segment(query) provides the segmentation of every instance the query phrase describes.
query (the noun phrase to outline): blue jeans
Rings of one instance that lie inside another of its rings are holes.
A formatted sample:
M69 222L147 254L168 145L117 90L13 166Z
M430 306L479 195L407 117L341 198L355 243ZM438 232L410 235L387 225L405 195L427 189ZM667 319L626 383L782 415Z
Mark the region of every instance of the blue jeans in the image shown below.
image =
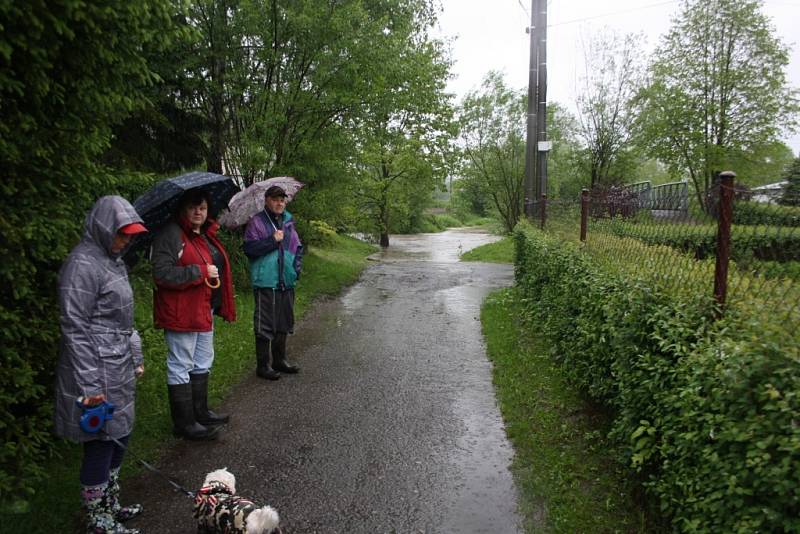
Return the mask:
M80 481L83 486L94 486L102 484L108 481L110 471L121 466L125 451L125 449L112 441L98 440L87 441L83 443L83 457L80 472ZM125 446L127 446L129 435L117 440Z
M201 374L210 372L214 357L213 340L213 330L206 332L180 332L165 330L165 338L168 350L167 363L167 385L185 384L190 382L190 374Z

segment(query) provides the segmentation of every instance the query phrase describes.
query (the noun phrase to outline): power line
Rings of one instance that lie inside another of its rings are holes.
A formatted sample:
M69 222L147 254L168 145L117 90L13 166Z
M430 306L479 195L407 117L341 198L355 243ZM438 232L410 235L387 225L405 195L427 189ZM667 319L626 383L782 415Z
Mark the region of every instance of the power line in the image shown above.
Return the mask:
M571 20L550 24L548 24L548 27L558 26L577 23L594 19L602 18L646 9L663 6L663 5L674 4L678 2L678 0L670 0L664 2L656 3L629 9L616 11L594 16Z
M525 13L527 18L530 19L530 14L527 9L524 5L521 0L517 0L518 2L518 3Z

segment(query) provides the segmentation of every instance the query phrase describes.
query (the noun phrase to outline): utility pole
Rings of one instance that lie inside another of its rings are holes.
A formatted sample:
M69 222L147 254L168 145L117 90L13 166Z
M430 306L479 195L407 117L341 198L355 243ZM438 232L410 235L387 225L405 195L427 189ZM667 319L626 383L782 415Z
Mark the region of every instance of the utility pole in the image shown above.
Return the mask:
M538 64L537 99L537 169L536 200L542 200L542 196L547 194L547 158L550 144L547 140L547 0L540 0L537 35L539 42L537 46Z
M537 119L538 103L537 93L538 77L538 55L537 50L540 40L536 37L539 29L538 20L540 0L531 0L531 24L527 31L530 37L529 78L527 106L527 122L525 164L524 212L527 217L533 217L534 201L538 200L536 172L538 167L536 159L537 145L537 129L538 123Z

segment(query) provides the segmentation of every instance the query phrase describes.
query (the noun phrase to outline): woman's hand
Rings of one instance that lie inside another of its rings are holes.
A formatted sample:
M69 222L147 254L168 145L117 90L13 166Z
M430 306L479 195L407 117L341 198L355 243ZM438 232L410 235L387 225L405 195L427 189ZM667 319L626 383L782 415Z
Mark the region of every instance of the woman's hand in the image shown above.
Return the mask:
M135 368L135 376L136 378L140 378L144 373L144 365L142 364Z
M105 401L106 399L104 394L100 394L92 396L82 398L82 403L84 407L90 407L98 405Z
M211 279L215 279L219 277L219 274L218 269L215 265L211 264L209 264L208 266L207 264L207 269L208 277Z

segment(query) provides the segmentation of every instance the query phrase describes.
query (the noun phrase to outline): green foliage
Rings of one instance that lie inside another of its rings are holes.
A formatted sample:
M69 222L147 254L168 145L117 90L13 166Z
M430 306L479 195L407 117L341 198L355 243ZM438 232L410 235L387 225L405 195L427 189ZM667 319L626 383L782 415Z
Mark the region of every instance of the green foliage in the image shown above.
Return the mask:
M650 69L650 85L642 94L639 127L642 142L649 154L669 165L674 174L688 176L692 181L699 204L706 212L705 199L717 172L742 166L749 183L756 183L764 169L765 157L772 152L783 128L793 129L799 104L796 92L787 83L788 48L775 35L768 18L762 13L760 0L685 0L680 14L656 51Z
M547 109L548 140L552 141L553 145L547 157L548 165L548 198L569 199L578 198L583 188L589 187L590 181L590 176L587 172L586 150L582 148L578 138L578 126L576 118L566 109L557 103L549 103Z
M461 261L479 261L497 263L514 263L514 240L510 237L504 237L498 241L474 248L463 253L460 257Z
M785 180L789 182L780 201L781 204L795 206L800 206L800 157L796 157L786 169L782 177Z
M620 219L615 219L603 227L617 236L633 237L647 244L661 244L668 245L682 251L691 252L696 259L706 259L715 255L717 226L712 224L691 226L683 225L652 225L631 223ZM770 261L800 261L800 232L793 227L759 226L743 226L734 225L731 230L731 240L732 244L731 257L737 261L744 261L752 258Z
M453 216L446 214L434 214L430 217L433 222L436 228L441 231L445 230L449 228L455 228L463 226L462 222L457 218Z
M403 5L390 28L381 22L380 48L375 48L370 43L372 60L381 62L374 66L379 91L355 118L354 141L361 148L353 163L352 174L355 178L353 189L356 205L378 235L382 246L389 246L389 232L407 232L424 224L423 210L431 203L433 191L443 188L449 165L450 140L454 134L450 97L444 90L450 64L443 43L430 37L428 32L434 21L425 7L428 2L416 1Z
M586 71L577 97L579 132L586 147L586 161L590 178L589 188L604 187L621 184L630 180L635 159L632 137L636 110L633 101L643 82L643 68L640 51L642 35L631 34L620 36L608 30L593 35L585 46Z
M791 148L784 143L776 140L771 142L755 144L748 151L733 154L727 164L727 168L736 170L736 182L750 188L762 185L769 184L785 179L784 174L787 168L791 164L795 157Z
M512 467L521 495L520 508L525 518L525 533L558 532L562 533L595 532L657 533L665 530L653 513L648 513L638 490L623 466L614 461L615 445L607 436L611 418L606 410L585 398L566 381L561 368L550 359L549 347L518 291L506 289L489 295L482 306L481 321L488 354L493 364L493 379L507 433L514 446L515 455ZM505 241L513 245L511 238Z
M50 442L52 372L56 361L58 329L55 281L60 263L78 239L84 214L101 192L112 189L113 178L95 162L109 144L112 126L143 105L145 87L157 80L144 59L144 51L165 49L172 37L171 2L163 0L85 2L78 0L55 2L3 2L0 6L0 102L0 214L0 256L6 259L0 265L0 390L0 501L8 505L11 498L27 499L36 481L44 474L41 463Z
M511 232L523 213L526 123L526 96L520 91L515 91L507 86L500 73L490 72L485 77L481 90L470 93L465 98L459 111L459 120L463 145L463 155L461 189L468 203L480 214L485 213L486 205L490 204L497 212L507 232Z
M297 224L298 231L302 237L303 242L307 246L331 246L335 241L337 234L336 230L324 221L316 220L311 220L306 224L299 220Z
M162 178L153 174L121 171L115 174L105 193L122 196L132 202L153 186L153 185Z
M751 265L753 270L769 278L789 278L800 282L800 261L777 262L773 261L763 261L761 262L755 262Z
M767 314L757 294L748 294L728 307L724 320L712 323L713 300L708 296L709 273L699 269L689 274L680 286L665 286L658 273L634 261L607 262L576 245L551 238L522 223L514 233L517 247L516 279L530 315L552 345L551 355L574 384L615 412L611 435L622 448L618 459L638 472L677 532L788 532L800 529L796 488L800 482L800 429L794 420L800 405L800 340L796 332L788 337L774 303L765 304L771 311Z
M792 227L800 227L800 207L776 206L772 204L768 204L755 202L736 202L733 211L733 224L746 225L762 225Z

